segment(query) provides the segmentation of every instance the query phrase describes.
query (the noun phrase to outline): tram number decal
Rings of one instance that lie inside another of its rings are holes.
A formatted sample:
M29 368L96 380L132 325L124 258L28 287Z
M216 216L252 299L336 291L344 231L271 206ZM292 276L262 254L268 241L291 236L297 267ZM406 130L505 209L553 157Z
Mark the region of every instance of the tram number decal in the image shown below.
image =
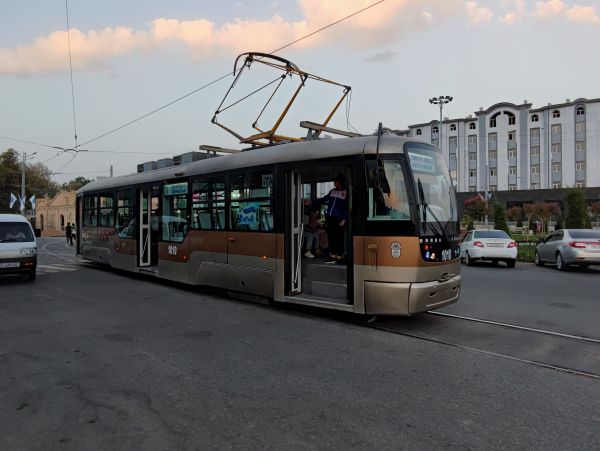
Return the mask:
M452 260L452 250L450 249L445 249L443 250L442 251L442 261L447 261Z
M177 246L175 245L169 245L168 248L168 254L174 256L178 255L177 254Z

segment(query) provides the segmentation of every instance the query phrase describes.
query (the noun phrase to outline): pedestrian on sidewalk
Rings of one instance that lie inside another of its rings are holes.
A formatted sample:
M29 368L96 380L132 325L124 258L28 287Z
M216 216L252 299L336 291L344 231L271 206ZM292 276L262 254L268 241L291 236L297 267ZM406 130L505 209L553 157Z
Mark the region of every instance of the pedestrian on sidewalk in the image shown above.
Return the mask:
M67 243L72 246L73 244L73 236L72 231L73 231L72 227L70 223L67 223L67 225L65 229Z

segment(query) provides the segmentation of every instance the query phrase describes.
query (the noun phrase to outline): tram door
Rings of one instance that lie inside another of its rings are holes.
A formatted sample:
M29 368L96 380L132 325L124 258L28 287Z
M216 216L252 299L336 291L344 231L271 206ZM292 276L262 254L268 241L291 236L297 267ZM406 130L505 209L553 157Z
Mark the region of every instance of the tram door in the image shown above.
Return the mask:
M139 219L138 253L138 266L143 267L151 265L152 238L151 227L151 217L152 211L150 207L152 193L152 189L149 187L139 189L138 215Z
M302 291L301 280L302 282L302 253L303 235L302 186L301 173L297 171L290 171L288 179L289 186L288 195L289 208L288 212L287 231L287 245L289 260L290 273L288 278L291 282L290 289L290 294L296 294Z

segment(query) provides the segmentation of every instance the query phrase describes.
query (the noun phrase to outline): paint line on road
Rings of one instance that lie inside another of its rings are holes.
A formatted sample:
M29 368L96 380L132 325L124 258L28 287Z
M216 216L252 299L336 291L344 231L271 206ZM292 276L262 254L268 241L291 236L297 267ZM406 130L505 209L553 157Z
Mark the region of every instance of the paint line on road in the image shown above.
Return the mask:
M447 317L486 324L515 329L525 331L538 333L565 338L595 343L600 344L600 339L597 339L589 337L573 335L539 329L499 322L477 318L468 317L440 312L429 311L428 314L433 315Z

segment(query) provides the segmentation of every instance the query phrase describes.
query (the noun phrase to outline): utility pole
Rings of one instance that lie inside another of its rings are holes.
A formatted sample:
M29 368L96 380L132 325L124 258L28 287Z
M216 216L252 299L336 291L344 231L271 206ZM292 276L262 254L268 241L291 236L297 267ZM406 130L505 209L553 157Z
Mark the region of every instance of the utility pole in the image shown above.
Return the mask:
M110 165L110 178L113 178L113 165Z
M20 211L22 216L25 216L25 179L26 157L26 152L24 152L23 155L22 163L21 178L21 183L20 204Z

